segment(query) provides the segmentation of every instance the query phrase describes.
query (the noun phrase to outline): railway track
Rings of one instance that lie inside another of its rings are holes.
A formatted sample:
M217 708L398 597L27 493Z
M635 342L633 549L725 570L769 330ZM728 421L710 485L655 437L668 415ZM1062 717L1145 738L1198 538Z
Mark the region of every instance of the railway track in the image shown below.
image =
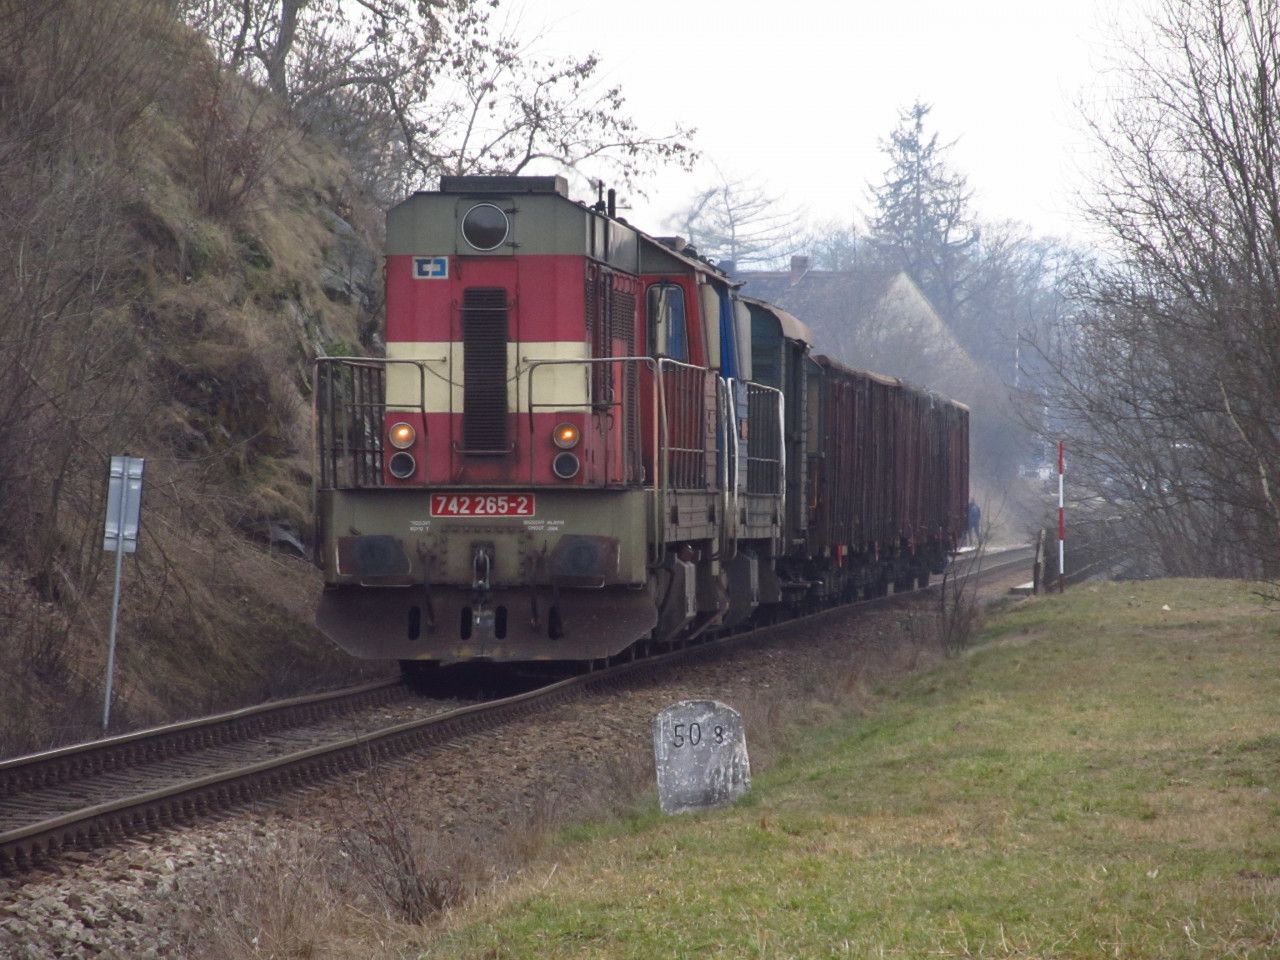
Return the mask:
M389 680L333 693L302 697L0 762L0 874L20 874L71 850L89 850L133 835L177 825L499 725L609 685L620 684L678 663L710 656L731 646L766 640L773 628L768 626L562 680L529 692L459 708L414 697L400 681ZM1031 560L1030 547L982 557L978 565L963 557L958 561L959 573L972 572L983 579L1005 573ZM863 602L862 609L877 608L937 588L938 584L920 591ZM848 610L837 606L804 618L816 622Z

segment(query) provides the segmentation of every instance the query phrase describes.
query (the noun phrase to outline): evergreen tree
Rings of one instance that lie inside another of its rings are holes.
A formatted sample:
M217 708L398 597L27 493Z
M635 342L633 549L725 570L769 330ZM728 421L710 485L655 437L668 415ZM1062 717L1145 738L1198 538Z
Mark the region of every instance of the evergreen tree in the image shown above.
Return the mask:
M885 260L907 271L948 323L956 322L968 296L974 263L972 256L980 234L969 212L970 194L965 177L949 167L945 155L951 144L940 144L937 132L926 132L926 119L932 106L918 101L900 115L899 125L881 145L891 162L882 183L873 189L876 212L871 224L871 241Z

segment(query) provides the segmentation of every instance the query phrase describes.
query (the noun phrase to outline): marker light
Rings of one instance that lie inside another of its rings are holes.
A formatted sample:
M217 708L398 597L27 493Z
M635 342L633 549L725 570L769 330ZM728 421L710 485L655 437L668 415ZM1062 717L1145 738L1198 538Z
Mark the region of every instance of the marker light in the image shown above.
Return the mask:
M402 480L412 477L416 471L416 461L410 453L403 451L393 454L388 463L388 469L394 478Z
M553 473L559 478L563 480L571 479L577 475L580 469L580 462L578 457L573 453L565 451L557 454L553 460L552 465Z
M574 448L580 441L580 432L578 427L572 423L564 422L556 427L553 434L553 442L558 448L567 450Z
M411 424L402 421L394 424L389 430L388 437L389 441L394 448L403 450L412 446L416 438L416 431Z

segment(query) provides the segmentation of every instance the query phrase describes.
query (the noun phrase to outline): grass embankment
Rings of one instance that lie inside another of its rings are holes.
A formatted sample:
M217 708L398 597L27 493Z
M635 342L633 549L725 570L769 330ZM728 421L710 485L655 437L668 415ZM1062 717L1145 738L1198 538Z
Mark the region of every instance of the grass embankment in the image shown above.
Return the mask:
M499 904L472 908L427 956L537 957L818 957L822 956L1159 957L1280 956L1280 648L1276 616L1245 584L1205 580L1083 586L1064 596L1029 601L993 617L968 654L887 688L875 713L806 734L794 757L756 779L754 795L730 810L670 820L648 810L628 820L574 831Z

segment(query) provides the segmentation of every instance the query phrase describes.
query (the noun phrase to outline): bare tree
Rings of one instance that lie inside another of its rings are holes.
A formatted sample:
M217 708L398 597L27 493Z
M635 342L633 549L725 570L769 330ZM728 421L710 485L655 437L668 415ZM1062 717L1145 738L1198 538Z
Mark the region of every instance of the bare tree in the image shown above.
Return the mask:
M840 271L850 270L872 259L871 240L853 223L841 223L834 220L814 225L801 244L802 248L808 250L814 269Z
M446 173L518 173L540 164L583 171L584 176L605 176L626 186L657 164L690 161L689 131L678 127L665 134L646 134L628 116L620 87L601 87L597 79L599 60L595 57L541 58L494 24L494 0L184 0L187 21L209 36L222 61L274 92L306 129L326 134L346 150L380 201L387 202Z
M772 266L800 248L800 217L796 211L783 207L780 200L758 185L744 180L731 180L722 176L719 184L698 191L684 211L669 219L666 226L685 236L701 254L741 267L746 264Z
M108 450L124 448L139 425L139 385L130 366L139 349L137 333L121 320L130 296L130 229L121 209L127 209L135 155L148 113L166 79L164 62L155 56L152 39L161 28L160 9L147 0L53 0L42 4L0 0L0 277L0 500L0 705L0 753L47 743L52 728L74 729L84 716L80 665L68 637L91 615L86 603L101 566L101 479Z
M1041 351L1051 368L1044 389L1060 415L1059 426L1073 439L1075 473L1134 530L1134 540L1150 544L1153 565L1170 573L1275 575L1280 567L1280 512L1277 508L1280 457L1280 147L1277 138L1280 5L1273 0L1163 0L1152 20L1152 35L1129 47L1124 68L1130 86L1111 116L1094 124L1108 167L1091 214L1110 236L1111 248L1079 281L1080 310Z

